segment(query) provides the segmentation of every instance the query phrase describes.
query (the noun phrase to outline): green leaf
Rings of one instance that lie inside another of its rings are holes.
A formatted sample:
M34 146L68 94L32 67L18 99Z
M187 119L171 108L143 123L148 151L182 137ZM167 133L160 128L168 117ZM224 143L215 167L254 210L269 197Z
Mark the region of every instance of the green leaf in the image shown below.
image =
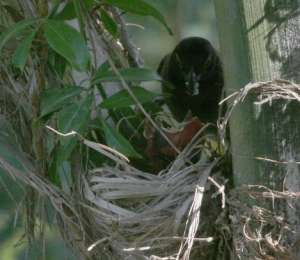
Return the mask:
M65 73L67 64L67 60L62 56L56 52L55 52L54 57L54 61L53 66L52 68L59 78L62 80ZM51 66L48 67L51 68Z
M128 157L142 158L142 156L137 153L129 142L119 133L108 124L102 119L102 123L107 143L108 146L116 150L122 154Z
M45 23L45 34L48 42L51 47L57 52L68 60L72 65L75 69L81 72L85 70L89 59L89 55L87 46L85 41L81 34L74 28L62 22L58 21L51 20L47 19Z
M106 61L102 63L99 67L97 71L97 74L101 74L106 72L107 71L111 68L111 65L109 61L107 59ZM118 57L114 56L111 57L111 58L114 63L118 62Z
M114 37L116 37L118 30L118 26L114 19L112 19L101 7L100 11L101 19L106 30Z
M85 127L90 118L90 114L91 112L90 108L94 99L92 95L89 95L85 98L84 98L79 102L69 106L57 113L57 117L58 127L58 131L64 134L74 131L79 134L82 134ZM61 137L61 142L62 146L59 148L57 158L57 169L62 165L62 163L68 159L71 153L77 142L79 137L77 135L75 136L65 137Z
M32 42L36 33L36 31L34 30L20 43L18 47L14 53L12 57L12 61L14 65L22 71L23 71L26 61L26 60L32 44Z
M135 104L135 102L127 90L122 90L108 98L101 103L99 107L107 109L118 108L127 107ZM146 102L155 98L158 97L162 96L162 94L153 93L141 87L130 87L131 90L138 100L142 103ZM165 96L171 96L169 95L163 94Z
M96 5L96 1L94 0L83 0L85 1L80 1L83 3L86 10L90 10Z
M162 14L155 8L151 5L141 0L104 0L101 2L106 3L112 5L125 11L131 13L146 16L151 16L157 20L166 28L170 35L173 35L172 31L167 24Z
M60 188L62 188L61 176L63 176L58 170L56 166L56 158L58 154L56 151L55 156L51 162L49 172L49 180L54 184Z
M76 13L74 3L73 1L65 5L65 6L61 11L60 13L55 16L55 19L58 20L72 20L76 18ZM95 5L95 4L94 0L86 0L81 2L84 6L85 7L81 10L84 11L92 9Z
M83 98L78 102L65 108L57 113L58 130L63 133L67 133L73 131L77 132L77 133L81 134L80 129L89 121L89 117L91 109L90 110L93 100L93 95L87 95L87 97Z
M143 107L147 113L153 115L151 114L156 114L163 111L162 107L158 104L156 102L152 102L150 101L145 103L144 102ZM138 109L137 114L143 114L141 110L139 110Z
M17 147L9 143L4 141L5 142L0 142L0 157L3 162L5 161L8 164L12 167L20 171L25 172L26 172L26 168L25 167L27 166L26 163L24 168L24 164L26 161L21 157L24 157L24 154L20 153ZM2 170L2 162L0 165L0 170ZM7 135L6 138L7 140Z
M106 72L107 71L111 68L110 62L107 60L101 64L97 71L97 73L101 74Z
M79 31L86 41L87 37L86 39L86 34L85 34L86 32L84 28L83 10L82 6L80 2L83 2L80 0L73 0L72 2L74 3L75 11L78 24L79 28Z
M24 32L24 30L31 26L32 25L42 20L41 18L32 18L24 20L23 20L15 24L1 33L0 38L0 53L5 43L11 39L19 35Z
M142 68L122 68L118 70L121 75L126 82L136 82L155 81L162 81L162 78L154 71ZM103 69L100 73L98 69L93 80L92 79L92 84L95 84L105 82L120 82L120 78L118 77L114 71L103 71Z
M64 162L67 161L71 154L78 141L79 137L74 135L75 136L69 137L65 137L66 139L65 143L59 147L59 148L57 152L57 157L56 166L57 168L61 167Z
M48 64L49 70L55 75L62 81L63 81L63 77L65 73L68 63L68 62L66 59L51 48L50 49L49 47L47 60Z
M58 15L55 16L55 19L60 20L72 20L76 18L76 14L74 4L73 2L69 2L69 3L65 5L65 6Z
M58 110L70 102L73 98L77 96L82 92L86 90L85 88L76 86L72 86L74 87L60 88L52 87L45 90L42 95L41 106L41 117L45 116L49 114Z

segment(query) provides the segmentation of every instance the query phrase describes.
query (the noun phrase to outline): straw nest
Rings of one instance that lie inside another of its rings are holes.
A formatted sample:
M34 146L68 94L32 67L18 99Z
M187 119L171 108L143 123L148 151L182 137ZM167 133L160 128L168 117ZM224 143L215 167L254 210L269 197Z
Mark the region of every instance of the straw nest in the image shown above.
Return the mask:
M243 195L249 198L267 198L298 199L300 194L289 192L276 192L260 186L245 186L227 191L225 196L224 188L227 181L224 177L224 166L223 162L228 163L226 155L212 157L212 151L201 145L202 141L192 142L176 159L166 170L157 175L149 174L134 168L123 159L116 155L105 151L97 144L84 140L85 144L109 157L114 162L114 166L107 166L91 170L87 176L82 178L82 220L82 224L89 227L84 229L89 238L85 240L88 251L98 259L229 259L234 256L239 259L273 259L274 254L279 259L297 259L294 246L286 244L280 237L292 237L297 228L291 226L280 213L256 206L247 206L239 200ZM298 94L298 87L288 82L278 81L250 84L237 93L236 97L219 126L221 138L224 142L228 119L235 106L244 99L248 93L262 93L258 105L280 98L300 100ZM199 159L197 163L191 165L189 161L196 148L198 149Z
M294 259L298 257L294 245L288 245L282 238L293 237L297 228L290 225L281 213L256 206L247 206L238 199L245 195L249 198L272 199L276 198L287 199L299 199L299 193L273 191L261 186L245 186L227 191L225 196L224 189L226 182L222 169L222 161L227 158L221 156L212 158L210 153L206 153L206 149L198 143L193 143L182 152L169 168L158 175L154 175L139 171L117 157L112 158L116 163L115 167L105 167L91 170L88 177L82 179L82 190L85 201L90 207L85 216L85 220L93 227L95 236L89 247L91 252L97 248L108 254L108 258L123 259L228 259L233 256L240 259ZM237 93L236 97L219 126L221 131L220 136L224 140L227 121L231 113L237 104L243 100L248 93L262 93L256 104L260 105L275 99L295 99L300 101L298 94L298 86L286 81L276 81L250 84ZM188 159L195 150L195 146L202 153L198 162L194 164L189 164ZM96 149L94 145L86 144ZM227 205L224 210L225 200Z
M170 166L169 168L157 175L149 174L134 168L114 154L109 154L94 143L85 140L85 144L99 151L104 153L117 163L115 167L108 166L91 170L87 178L82 177L82 192L88 206L84 219L92 227L95 241L90 245L88 250L105 251L110 259L190 259L218 259L216 255L224 253L217 250L222 243L215 223L222 210L222 196L217 196L216 191L224 189L225 180L218 169L223 157L218 157L213 159L204 146L196 143L186 148ZM194 150L198 145L198 152L202 152L201 158L194 164L187 164L188 157Z

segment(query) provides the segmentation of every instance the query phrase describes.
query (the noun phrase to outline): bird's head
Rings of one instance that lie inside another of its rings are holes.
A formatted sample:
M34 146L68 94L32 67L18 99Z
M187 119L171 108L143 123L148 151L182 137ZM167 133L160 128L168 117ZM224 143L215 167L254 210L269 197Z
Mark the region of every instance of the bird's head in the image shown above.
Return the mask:
M207 81L211 80L212 75L213 67L219 64L219 58L215 50L208 40L198 37L191 37L183 40L177 45L172 54L172 58L177 69L181 73L186 85L186 93L192 96L199 95L199 87Z

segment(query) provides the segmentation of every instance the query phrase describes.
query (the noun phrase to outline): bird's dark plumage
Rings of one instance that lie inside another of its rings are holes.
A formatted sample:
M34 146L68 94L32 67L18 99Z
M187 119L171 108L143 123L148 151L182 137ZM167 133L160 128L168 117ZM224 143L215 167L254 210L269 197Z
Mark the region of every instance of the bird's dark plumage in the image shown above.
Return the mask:
M172 89L166 84L161 85L163 92L172 94L172 96L166 100L167 105L177 121L182 121L190 109L193 115L198 117L202 123L211 123L216 124L219 110L219 103L221 98L224 82L221 62L218 54L209 41L199 37L191 37L183 40L175 47L174 51L163 58L158 68L158 72L164 80L170 82L175 87Z

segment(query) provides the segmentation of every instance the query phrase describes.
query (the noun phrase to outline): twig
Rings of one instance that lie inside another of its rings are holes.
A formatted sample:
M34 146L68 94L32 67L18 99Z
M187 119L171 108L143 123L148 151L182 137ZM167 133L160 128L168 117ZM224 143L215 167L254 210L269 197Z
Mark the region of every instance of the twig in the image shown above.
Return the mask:
M225 186L223 185L220 186L212 177L208 177L208 181L209 179L218 189L218 191L213 194L212 193L212 198L216 197L218 194L222 194L222 209L226 208L225 207L225 200L226 196L224 190L225 190Z
M47 128L59 135L62 136L66 137L72 135L78 135L84 142L84 143L93 148L90 143L92 143L91 142L82 137L82 136L74 131L72 131L68 133L65 134L61 133L54 129L49 126L46 126L46 128ZM115 154L116 155L124 159L128 162L129 162L129 159L125 156L119 152L114 149L111 148L102 144L98 143L96 143L99 147L105 150Z

